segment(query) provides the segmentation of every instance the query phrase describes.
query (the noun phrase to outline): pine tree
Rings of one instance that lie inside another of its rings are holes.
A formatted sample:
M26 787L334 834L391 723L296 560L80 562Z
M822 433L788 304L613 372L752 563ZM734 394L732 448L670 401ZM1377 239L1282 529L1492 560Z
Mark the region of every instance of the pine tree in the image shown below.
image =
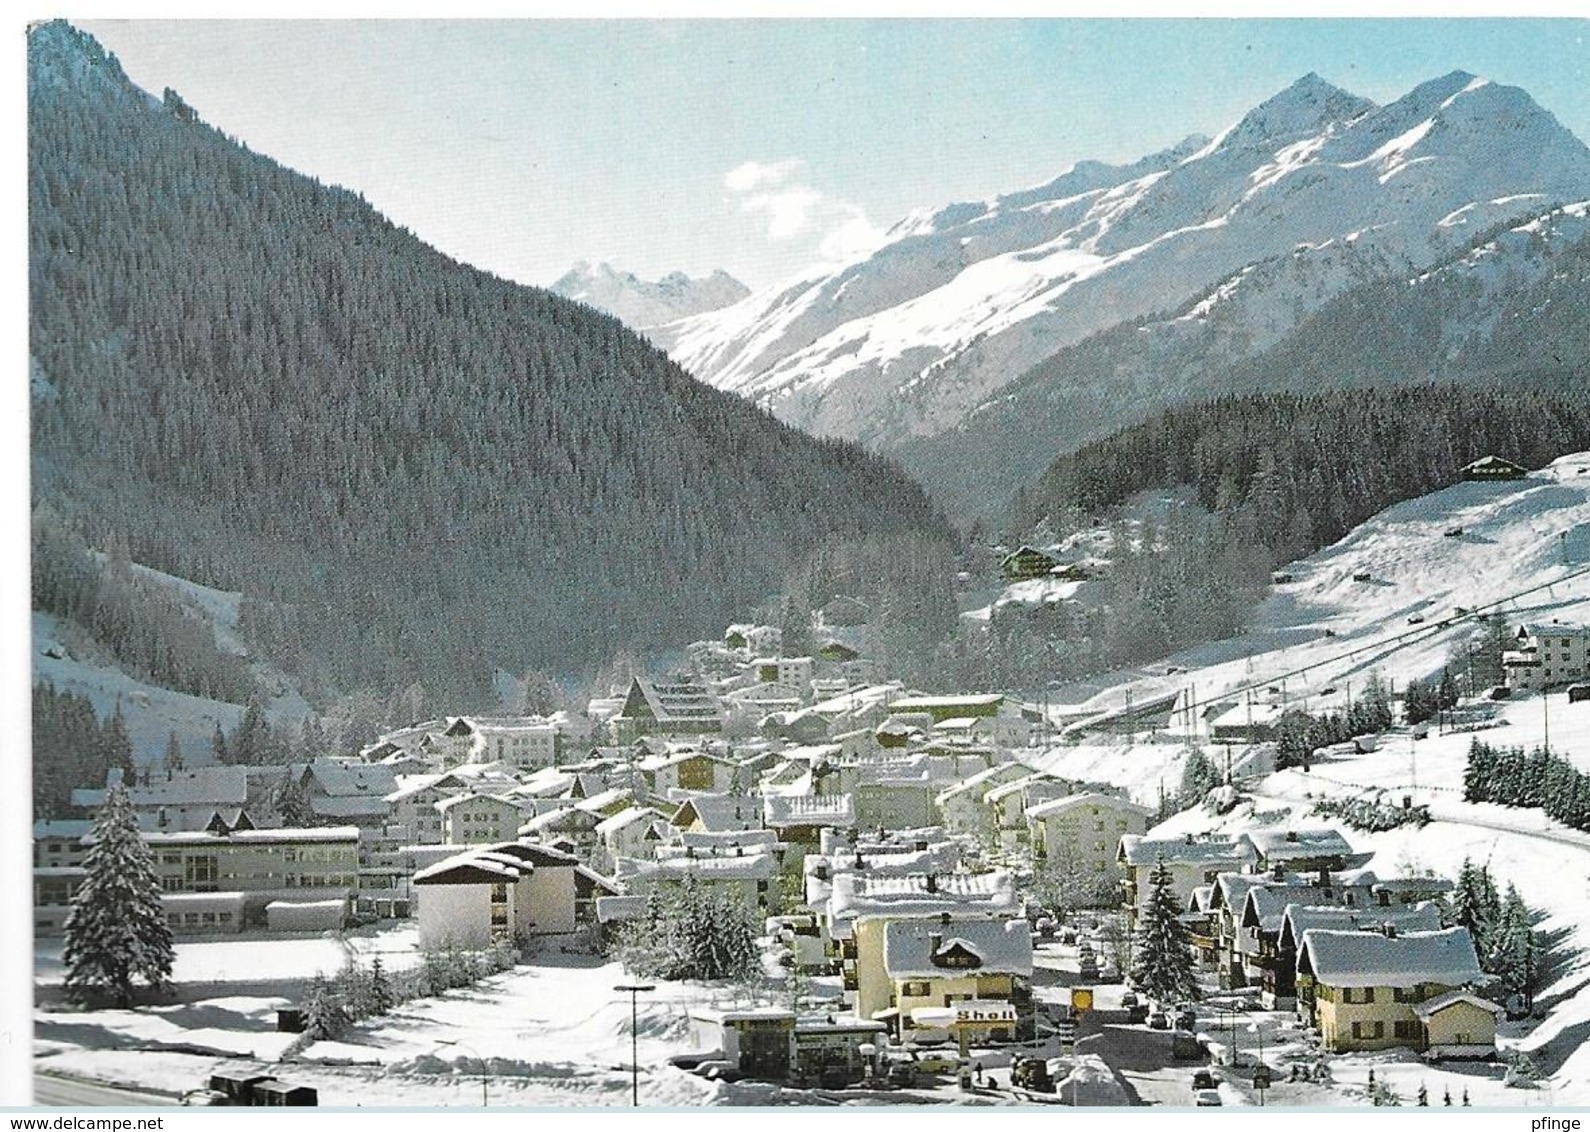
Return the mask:
M174 963L174 947L150 853L138 831L135 813L124 787L112 787L95 822L91 846L85 860L85 879L75 894L65 925L63 958L67 971L65 986L75 997L84 998L91 992L108 993L120 1009L130 1007L135 979L142 979L157 991L168 988Z
M392 1009L394 1002L392 989L379 953L372 960L368 989L371 1013L375 1015L385 1014Z
M271 795L270 804L285 828L304 828L316 825L317 821L308 792L289 767Z
M1500 978L1503 989L1510 997L1517 995L1527 1009L1533 1008L1533 992L1540 968L1540 945L1532 924L1533 917L1514 885L1509 882L1495 928L1490 932L1484 969Z
M324 1040L334 1039L346 1030L351 1020L342 999L328 986L323 978L318 975L314 978L305 1006L305 1032L315 1039Z
M163 768L169 772L176 772L185 769L185 760L180 742L175 732L173 731L169 733L168 742L163 759Z
M1199 989L1194 972L1195 960L1188 931L1179 918L1180 910L1172 886L1170 874L1161 854L1149 876L1150 896L1141 913L1133 957L1131 975L1134 986L1162 1004L1199 998Z

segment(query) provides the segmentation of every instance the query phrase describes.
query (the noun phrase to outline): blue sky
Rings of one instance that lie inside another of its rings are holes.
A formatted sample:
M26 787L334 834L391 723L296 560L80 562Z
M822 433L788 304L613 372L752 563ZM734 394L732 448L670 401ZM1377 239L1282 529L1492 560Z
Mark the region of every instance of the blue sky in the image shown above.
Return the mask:
M385 214L452 255L517 280L549 284L576 259L607 260L650 278L676 268L697 275L721 266L756 286L864 244L913 208L993 195L1045 181L1078 159L1131 160L1196 132L1213 134L1308 71L1382 103L1424 80L1459 68L1524 88L1584 140L1590 131L1590 20L1252 20L1107 20L401 21L85 21L142 87L175 87L210 123L291 167L358 190Z

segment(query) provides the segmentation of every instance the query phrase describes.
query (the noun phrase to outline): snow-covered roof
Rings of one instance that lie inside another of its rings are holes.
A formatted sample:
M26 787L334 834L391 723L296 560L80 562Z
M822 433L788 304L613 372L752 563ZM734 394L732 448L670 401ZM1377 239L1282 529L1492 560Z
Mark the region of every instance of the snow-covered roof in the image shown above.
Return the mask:
M324 818L343 819L386 815L392 806L384 797L334 796L316 796L311 801L311 809L318 816Z
M359 830L357 826L323 826L316 827L242 830L224 834L201 831L169 832L147 832L142 834L144 840L152 844L170 845L187 844L294 842L310 844L323 844L329 842L358 842Z
M910 696L895 700L889 704L890 712L897 714L911 712L934 712L966 708L986 708L999 706L1007 698L1001 693L929 696L928 695Z
M835 875L832 886L829 907L830 917L836 920L870 915L917 916L952 912L985 911L1000 914L1015 914L1019 906L1012 875L1004 869L981 874L946 873L887 876L851 872Z
M247 770L240 766L205 766L182 771L151 773L146 782L140 778L125 786L130 803L136 808L223 805L239 806L247 803ZM77 788L71 792L72 806L91 810L104 804L106 793L105 788Z
M1398 933L1391 935L1368 931L1338 931L1318 928L1305 931L1298 955L1298 972L1312 974L1318 983L1338 987L1411 986L1422 982L1453 986L1483 982L1487 978L1480 968L1469 930L1460 926L1438 931Z
M1034 769L1019 762L1008 762L994 765L971 775L962 781L943 790L935 799L935 803L941 807L957 798L970 795L979 799L990 783L994 784L1028 776L1035 773Z
M382 798L396 789L396 775L390 767L379 764L352 763L329 760L318 760L308 765L307 772L326 795L352 797L364 796Z
M1499 1019L1506 1013L1503 1007L1466 990L1454 989L1412 1006L1413 1013L1423 1021L1427 1022L1441 1011L1459 1003L1467 1003L1489 1012L1495 1017Z
M810 826L853 827L856 821L854 799L850 794L836 795L768 795L763 797L763 820L766 825L775 829L793 826Z
M1025 919L956 919L949 916L890 920L884 927L883 961L886 973L893 979L954 977L968 973L1031 976L1033 965L1031 930Z
M595 830L600 820L596 815L573 806L562 806L537 815L522 823L516 831L522 835L558 832L583 832Z
M517 810L517 804L511 799L488 794L469 793L457 795L440 800L433 805L440 812L445 813L456 807L464 804L485 802L494 804L499 807Z
M650 808L638 806L631 806L595 825L595 832L598 836L606 838L630 826L646 824L659 820L662 816Z
M1379 931L1387 922L1402 931L1432 931L1441 928L1439 907L1431 901L1424 901L1417 904L1405 906L1359 908L1335 905L1329 906L1297 904L1288 904L1282 911L1279 945L1283 950L1296 950L1304 932L1313 929Z
M1167 863L1222 865L1238 866L1255 861L1256 853L1250 841L1244 836L1216 836L1150 839L1142 835L1122 835L1120 846L1120 859L1131 866L1153 866L1161 855Z
M596 899L596 915L599 923L627 922L641 918L645 913L649 897L643 894L601 896Z
M1093 806L1116 812L1134 814L1147 818L1153 815L1153 809L1132 802L1126 798L1094 792L1084 792L1046 801L1027 809L1027 816L1032 819L1040 819L1064 815L1068 812L1086 806Z
M761 804L756 800L739 795L725 794L698 794L681 803L671 820L677 825L692 825L692 819L699 822L707 833L723 833L759 827L761 817Z
M1344 858L1353 855L1353 849L1340 832L1332 827L1311 829L1260 829L1247 831L1246 835L1262 858L1270 863L1331 857Z
M751 852L741 856L676 856L651 860L619 858L615 869L616 879L621 883L638 878L677 880L691 875L703 881L753 880L770 880L777 875L779 868L776 858L768 852Z

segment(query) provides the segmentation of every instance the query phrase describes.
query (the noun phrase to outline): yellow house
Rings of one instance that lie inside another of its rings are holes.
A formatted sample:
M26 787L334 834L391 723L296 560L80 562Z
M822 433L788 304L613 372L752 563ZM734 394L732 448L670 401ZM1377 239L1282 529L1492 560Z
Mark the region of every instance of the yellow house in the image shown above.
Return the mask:
M1401 933L1389 925L1382 931L1342 931L1315 929L1305 930L1297 961L1297 977L1310 980L1322 1045L1327 1052L1346 1052L1403 1046L1444 1056L1485 1056L1495 1051L1495 1021L1501 1011L1464 989L1484 981L1470 933L1465 927Z
M892 1023L900 1039L955 1037L977 1042L1021 1040L1032 1037L1034 1024L1031 986L1033 959L1030 928L1024 919L957 918L946 913L932 917L888 921L884 926L883 966L890 986L890 1006L872 1017Z

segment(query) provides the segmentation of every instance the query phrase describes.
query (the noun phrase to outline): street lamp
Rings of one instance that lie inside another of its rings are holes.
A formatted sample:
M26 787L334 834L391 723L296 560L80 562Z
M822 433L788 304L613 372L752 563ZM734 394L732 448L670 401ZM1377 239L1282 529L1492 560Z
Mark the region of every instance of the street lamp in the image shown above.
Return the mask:
M631 998L632 1090L632 1107L638 1107L638 1070L637 1029L638 993L650 992L656 989L654 984L623 984L615 986L616 991L629 993Z
M487 1064L485 1058L476 1053L476 1057L481 1063L482 1108L489 1107L488 1100L488 1081ZM437 1040L437 1046L452 1046L467 1052L475 1053L470 1047L455 1039Z

